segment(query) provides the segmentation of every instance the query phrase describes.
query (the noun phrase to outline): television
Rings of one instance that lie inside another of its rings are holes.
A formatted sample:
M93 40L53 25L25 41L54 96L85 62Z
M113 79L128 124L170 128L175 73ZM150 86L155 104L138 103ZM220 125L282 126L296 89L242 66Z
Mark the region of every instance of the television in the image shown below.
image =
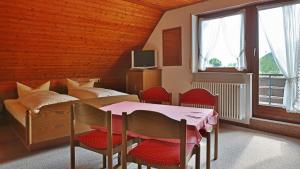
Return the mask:
M131 68L139 68L144 69L149 68L153 68L157 67L157 55L155 50L133 50L131 54L132 60Z

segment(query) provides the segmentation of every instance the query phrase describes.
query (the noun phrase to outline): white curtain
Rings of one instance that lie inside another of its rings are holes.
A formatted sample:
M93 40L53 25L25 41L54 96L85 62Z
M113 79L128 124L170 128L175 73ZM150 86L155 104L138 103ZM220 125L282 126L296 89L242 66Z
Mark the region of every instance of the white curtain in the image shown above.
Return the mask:
M210 54L214 49L216 42L217 42L220 31L220 23L218 19L212 20L201 20L200 18L199 25L199 37L200 41L199 46L199 69L202 70L206 70L207 64L208 66L208 61ZM204 41L204 39L206 43L200 43Z
M245 56L245 20L243 12L239 15L235 15L235 20L233 21L231 17L229 18L223 18L221 22L222 22L222 35L223 35L226 42L227 49L228 49L231 55L231 57L236 58L236 63L235 68L240 71L246 69L247 65L246 59ZM231 36L232 32L236 32L240 34L240 36ZM233 25L232 21L233 22L235 22Z
M265 10L261 10L259 13L259 20L268 42L275 60L279 68L287 80L285 86L283 103L288 112L299 112L299 101L297 101L297 85L298 69L300 53L299 47L300 33L300 8L299 4L297 5L288 5L281 7Z
M246 61L244 49L245 47L245 32L244 11L238 13L233 15L220 18L210 19L205 20L199 19L199 60L199 70L206 70L210 58L214 52L214 50L221 50L216 47L218 43L225 43L227 49L230 53L228 57L234 58L236 59L235 64L236 69L240 71L246 69ZM238 33L238 36L232 36L233 34Z

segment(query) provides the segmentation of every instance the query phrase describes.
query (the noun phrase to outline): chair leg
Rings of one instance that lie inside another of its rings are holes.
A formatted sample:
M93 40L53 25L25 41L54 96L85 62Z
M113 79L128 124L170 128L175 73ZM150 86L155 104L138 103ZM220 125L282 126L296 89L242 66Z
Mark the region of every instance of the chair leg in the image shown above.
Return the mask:
M218 158L218 143L219 129L219 122L215 125L214 136L215 136L214 139L214 160L217 160Z
M207 132L207 145L206 160L206 169L210 169L210 163L211 149L211 133Z
M151 167L149 166L147 166L147 169L151 169Z
M108 156L107 160L108 158L108 163L107 161L108 165L108 169L113 169L113 156L112 155Z
M70 157L71 169L75 169L75 147L72 145L70 145Z
M200 160L201 146L199 146L201 145L197 146L195 156L195 167L196 169L200 169Z
M139 163L138 165L138 169L142 169L142 167Z
M121 153L118 153L118 165L121 165Z
M107 167L106 160L106 156L105 155L101 155L103 156L103 168L106 168Z

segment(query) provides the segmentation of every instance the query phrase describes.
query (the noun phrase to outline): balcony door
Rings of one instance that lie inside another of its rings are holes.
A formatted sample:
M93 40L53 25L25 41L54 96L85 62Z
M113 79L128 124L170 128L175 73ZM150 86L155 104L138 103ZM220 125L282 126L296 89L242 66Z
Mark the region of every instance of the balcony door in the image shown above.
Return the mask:
M277 120L300 123L300 114L287 112L287 97L284 95L293 95L294 99L291 104L294 106L300 100L299 96L300 86L300 80L297 78L296 90L287 90L287 80L290 80L289 73L289 66L293 65L287 55L296 50L300 50L300 36L296 37L293 42L299 45L292 49L293 45L286 42L291 38L287 29L289 29L289 22L284 19L286 10L284 6L288 5L297 12L293 13L300 15L300 4L294 3L296 4L283 4L274 6L274 5L258 9L258 47L259 51L258 66L258 96L258 105L255 114L257 116ZM300 69L300 63L299 61L298 70L298 74ZM280 60L283 58L288 61ZM296 34L300 35L297 31ZM295 75L299 77L299 74ZM290 91L294 91L291 94Z

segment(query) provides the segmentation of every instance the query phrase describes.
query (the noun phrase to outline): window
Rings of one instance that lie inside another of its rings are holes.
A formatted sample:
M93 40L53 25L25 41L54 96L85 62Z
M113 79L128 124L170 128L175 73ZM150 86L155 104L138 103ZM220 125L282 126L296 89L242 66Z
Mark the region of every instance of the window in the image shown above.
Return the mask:
M264 79L268 81L268 101L268 105L278 105L283 107L290 112L300 112L299 105L299 78L300 46L300 4L287 4L275 7L259 8L259 41L260 63L259 67L260 79L260 104L262 104L264 99L261 94L265 85Z
M199 58L198 69L202 70L206 70L206 68L235 68L240 71L246 69L245 48L245 36L244 11L237 13L217 18L203 18L199 17Z
M259 2L255 4L248 5L234 9L231 9L203 15L192 15L192 22L191 26L192 30L192 72L196 74L199 70L206 71L217 71L228 72L245 70L242 72L253 73L252 86L252 100L253 116L256 117L295 123L300 123L300 1L290 0L282 1Z

